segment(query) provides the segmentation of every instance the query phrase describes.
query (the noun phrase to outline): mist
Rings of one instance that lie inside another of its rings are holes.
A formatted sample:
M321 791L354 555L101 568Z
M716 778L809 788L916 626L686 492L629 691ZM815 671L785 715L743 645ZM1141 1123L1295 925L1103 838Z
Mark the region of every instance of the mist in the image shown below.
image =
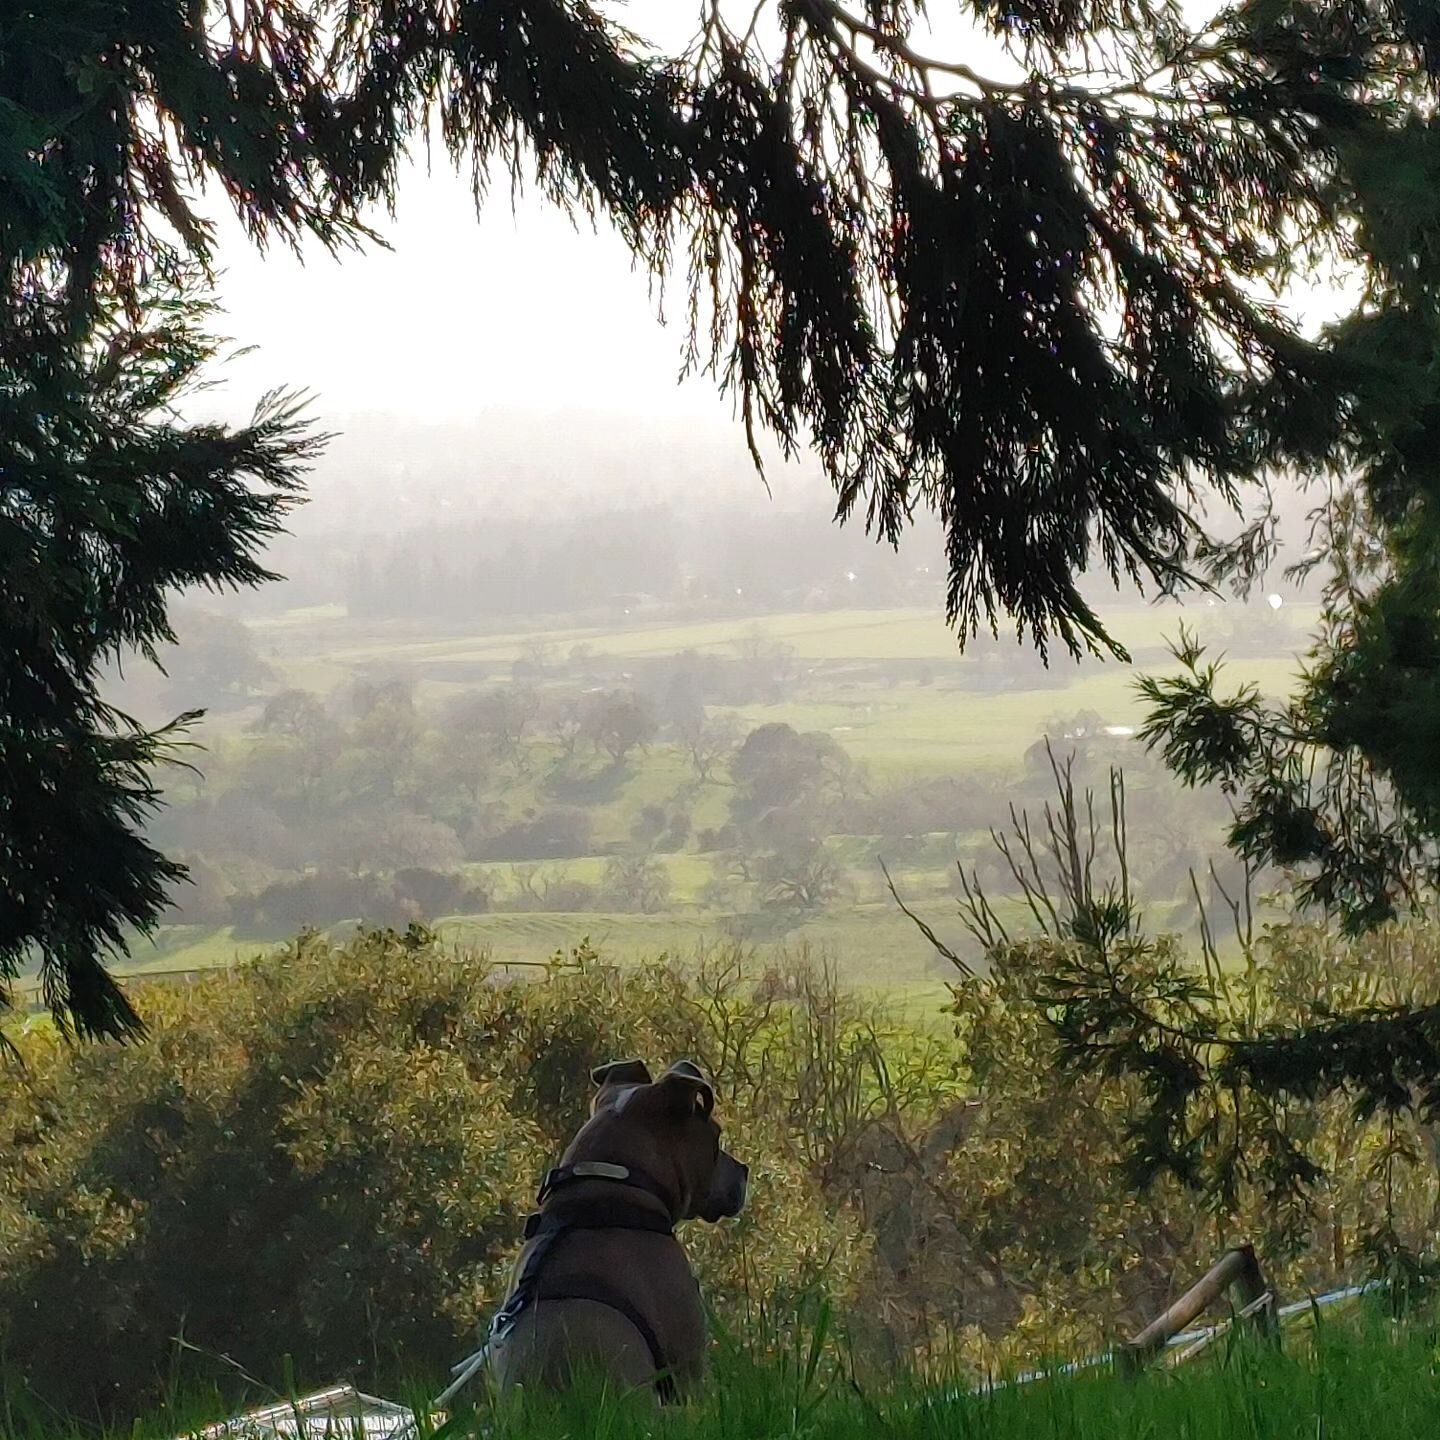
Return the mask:
M575 222L526 192L489 194L478 215L469 179L415 156L392 212L370 217L384 243L333 255L318 246L256 248L216 198L221 319L235 351L189 408L193 419L235 422L275 386L305 390L315 425L334 436L310 476L307 498L265 557L281 579L243 594L183 594L160 669L130 657L109 676L109 698L147 725L203 708L186 769L169 772L153 839L192 871L141 965L176 970L223 961L311 926L422 921L513 958L542 957L598 926L626 953L691 937L817 943L883 966L895 983L935 977L937 963L881 887L881 857L937 925L952 920L957 864L987 864L987 833L1017 801L1044 804L1058 753L1097 784L1114 764L1136 777L1135 855L1161 908L1191 899L1188 874L1219 850L1224 807L1187 798L1137 742L1136 675L1166 666L1182 618L1268 694L1287 689L1316 610L1283 569L1308 547L1305 495L1281 490L1282 550L1259 592L1244 599L1197 591L1184 609L1092 567L1081 588L1113 633L1116 656L1038 655L1003 614L963 648L947 621L943 531L922 505L897 548L866 532L863 512L839 525L834 494L808 451L787 458L762 434L758 469L732 402L702 370L681 374L689 323L683 295L660 290L610 229ZM639 4L625 20L662 41L673 9Z

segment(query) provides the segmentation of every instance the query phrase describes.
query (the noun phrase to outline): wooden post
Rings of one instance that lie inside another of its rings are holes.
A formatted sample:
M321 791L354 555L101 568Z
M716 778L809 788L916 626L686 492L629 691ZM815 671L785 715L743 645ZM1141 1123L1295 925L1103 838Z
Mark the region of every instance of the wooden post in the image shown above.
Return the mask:
M1279 1340L1279 1325L1276 1313L1278 1307L1274 1295L1269 1289L1252 1246L1245 1245L1238 1251L1248 1259L1235 1283L1237 1311L1250 1311L1247 1322L1256 1332L1268 1340ZM1260 1304L1267 1296L1270 1303Z
M1177 1335L1183 1332L1228 1290L1234 1287L1242 1309L1254 1304L1267 1294L1264 1279L1252 1247L1248 1245L1229 1250L1202 1278L1138 1335L1118 1349L1117 1358L1123 1373L1136 1374ZM1253 1313L1256 1322L1267 1335L1273 1331L1273 1306L1262 1306Z

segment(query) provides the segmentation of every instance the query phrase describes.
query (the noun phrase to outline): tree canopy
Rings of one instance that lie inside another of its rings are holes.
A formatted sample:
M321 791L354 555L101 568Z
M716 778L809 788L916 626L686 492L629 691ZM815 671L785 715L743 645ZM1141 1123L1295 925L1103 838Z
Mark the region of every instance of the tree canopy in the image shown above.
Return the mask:
M1077 584L1090 567L1172 589L1244 561L1246 545L1215 549L1195 518L1206 496L1235 505L1263 468L1382 445L1386 422L1375 414L1374 311L1422 347L1431 291L1410 263L1432 241L1404 229L1406 205L1433 172L1428 80L1440 64L1440 25L1418 0L1244 0L1195 25L1159 0L964 0L954 15L1004 46L1004 75L929 48L923 0L778 0L705 6L694 42L666 55L581 0L77 0L10 11L0 21L0 246L3 388L21 426L0 478L0 513L24 564L0 581L15 662L1 699L6 844L0 974L39 948L53 1000L84 1029L115 1033L134 1021L93 955L153 918L175 870L137 839L157 744L99 706L94 667L118 648L166 639L165 594L175 585L258 581L258 549L291 502L314 445L290 397L268 401L247 430L195 431L164 409L209 353L181 287L186 265L214 258L200 187L223 192L255 241L365 244L409 151L434 137L472 177L478 203L497 179L533 184L562 207L616 224L643 263L688 291L691 366L710 370L735 397L750 435L815 449L837 491L837 509L894 542L921 506L942 517L949 554L948 614L963 636L1007 617L1035 644L1116 650ZM1306 339L1277 301L1288 282L1331 259L1354 262L1368 282L1362 341ZM95 886L52 857L99 816L108 827ZM1411 513L1415 480L1408 466L1379 466L1370 492L1381 514Z
M401 160L432 129L473 177L477 200L505 172L574 211L607 216L657 272L689 277L695 333L690 355L735 391L748 426L818 450L848 515L856 509L891 539L920 504L940 511L949 531L952 618L967 629L1009 613L1037 643L1109 644L1074 581L1093 561L1165 584L1182 583L1197 530L1190 511L1208 483L1228 498L1254 472L1257 442L1294 448L1334 406L1338 377L1273 302L1280 286L1327 254L1367 258L1353 170L1383 142L1397 152L1430 134L1418 95L1440 43L1428 9L1405 0L1250 0L1188 27L1175 6L1144 0L965 0L957 15L1005 42L1008 79L918 48L927 8L916 0L790 0L751 7L705 6L699 34L685 53L665 56L579 0L441 4L426 0L249 0L222 8L193 0L87 1L57 17L30 10L8 27L6 186L18 197L11 272L58 264L76 300L109 283L129 294L164 255L210 256L213 236L193 197L198 180L218 181L256 241L313 233L337 248L369 239L368 207L392 199Z
M1294 454L1317 491L1312 550L1298 568L1324 575L1321 621L1295 693L1278 705L1249 686L1227 687L1222 664L1186 635L1177 645L1180 673L1144 682L1151 712L1142 734L1183 781L1220 787L1232 804L1231 847L1251 868L1276 867L1290 879L1297 901L1333 917L1349 938L1378 930L1385 944L1415 912L1432 914L1440 867L1440 589L1437 579L1440 334L1440 139L1426 110L1349 154L1343 193L1369 264L1362 302L1328 334L1326 360L1340 376L1344 402ZM1138 1155L1146 1169L1194 1169L1201 1093L1210 1090L1268 1114L1219 1167L1260 1166L1277 1189L1310 1186L1317 1177L1295 1133L1275 1120L1291 1100L1340 1093L1351 1098L1360 1117L1414 1111L1429 1122L1440 1112L1440 1012L1427 998L1362 991L1338 1008L1316 999L1285 1027L1244 1025L1211 990L1177 974L1136 972L1117 986L1110 964L1093 956L1068 969L1051 990L1063 1043L1076 1063L1140 1076L1149 1106Z
M125 1034L138 1026L134 1012L101 963L104 952L124 948L128 926L145 928L164 907L168 890L185 872L146 843L139 825L159 800L155 770L192 716L151 734L102 701L96 677L103 662L131 649L153 656L158 643L172 639L165 594L188 585L248 585L268 575L255 556L295 498L298 471L315 448L290 396L270 396L243 429L178 424L164 413L214 351L196 325L197 302L171 300L146 287L127 316L105 295L78 332L44 291L0 311L0 613L7 645L0 690L0 985L32 954L39 960L47 1001L83 1033Z

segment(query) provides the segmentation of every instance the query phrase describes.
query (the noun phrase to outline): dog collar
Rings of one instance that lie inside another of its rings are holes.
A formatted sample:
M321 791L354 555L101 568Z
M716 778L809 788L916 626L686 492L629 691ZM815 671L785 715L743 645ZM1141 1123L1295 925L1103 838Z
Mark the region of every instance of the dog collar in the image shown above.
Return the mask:
M627 1166L597 1161L581 1161L568 1168L575 1178L602 1178L628 1182L632 1173Z
M570 1165L552 1168L546 1174L537 1194L536 1203L543 1206L553 1193L567 1185L586 1180L604 1180L644 1191L660 1201L671 1220L675 1218L675 1202L669 1191L650 1175L636 1168L602 1161L578 1161Z

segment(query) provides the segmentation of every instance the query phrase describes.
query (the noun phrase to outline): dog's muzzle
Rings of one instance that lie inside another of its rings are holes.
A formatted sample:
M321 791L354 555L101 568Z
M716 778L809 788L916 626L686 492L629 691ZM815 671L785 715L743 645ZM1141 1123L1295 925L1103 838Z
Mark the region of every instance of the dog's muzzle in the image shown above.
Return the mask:
M710 1223L739 1215L744 1207L748 1185L748 1167L722 1150L717 1160L706 1202L700 1212L700 1218Z

